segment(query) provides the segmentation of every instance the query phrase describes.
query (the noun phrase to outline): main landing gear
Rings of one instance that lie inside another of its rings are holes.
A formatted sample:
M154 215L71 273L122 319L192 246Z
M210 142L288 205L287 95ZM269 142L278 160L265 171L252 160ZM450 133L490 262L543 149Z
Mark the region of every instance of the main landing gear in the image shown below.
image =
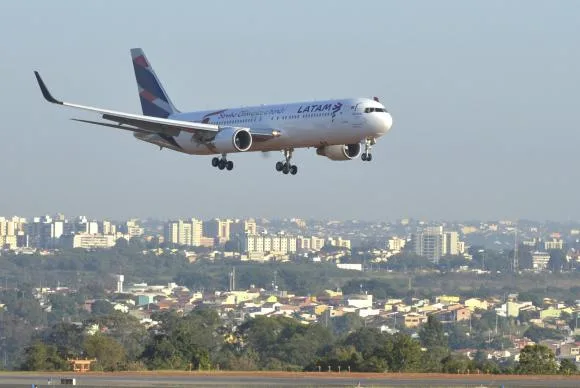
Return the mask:
M217 167L221 170L227 169L226 170L230 171L234 168L234 164L232 161L228 161L226 158L226 154L222 154L221 158L216 157L212 158L212 162L211 163L213 167Z
M363 154L362 152L361 159L364 161L368 161L369 163L372 159L372 155L370 151L372 147L376 142L374 138L366 138L364 144L365 148Z
M286 175L290 173L292 175L296 175L298 171L298 167L296 165L292 165L291 162L292 155L293 151L293 149L285 149L284 152L285 162L280 161L276 163L275 167L277 171L281 172Z

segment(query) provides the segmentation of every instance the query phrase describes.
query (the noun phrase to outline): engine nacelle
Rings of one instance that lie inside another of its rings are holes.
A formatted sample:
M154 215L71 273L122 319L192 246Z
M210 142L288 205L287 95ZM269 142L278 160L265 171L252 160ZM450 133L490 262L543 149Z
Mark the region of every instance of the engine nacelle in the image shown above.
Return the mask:
M214 138L212 142L218 153L243 152L249 150L252 144L252 136L248 129L231 127L221 128Z
M320 147L316 151L318 155L325 156L330 159L337 161L350 160L356 158L360 155L361 151L361 143L354 143L356 144L340 145L335 145Z

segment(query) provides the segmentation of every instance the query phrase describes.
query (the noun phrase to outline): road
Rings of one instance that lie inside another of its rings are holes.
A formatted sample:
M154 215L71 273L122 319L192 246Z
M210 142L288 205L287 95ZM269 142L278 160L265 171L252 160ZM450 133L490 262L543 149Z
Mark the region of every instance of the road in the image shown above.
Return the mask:
M469 375L413 374L309 373L263 372L230 372L202 373L164 372L90 373L84 374L62 373L26 373L9 372L0 374L0 386L31 387L34 383L39 387L48 387L48 380L52 377L52 385L60 385L60 378L75 377L79 386L136 386L145 387L160 386L183 387L187 386L230 387L249 387L262 386L291 387L295 386L310 387L356 387L359 383L363 387L516 387L580 387L580 376L571 377L551 376L515 376Z

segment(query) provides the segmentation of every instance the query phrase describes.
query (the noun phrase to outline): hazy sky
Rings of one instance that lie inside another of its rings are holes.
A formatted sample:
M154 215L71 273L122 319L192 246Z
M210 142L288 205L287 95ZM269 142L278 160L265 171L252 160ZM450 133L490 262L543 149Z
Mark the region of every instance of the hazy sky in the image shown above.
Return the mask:
M210 1L140 1L93 2L53 1L3 1L0 17L0 131L0 215L28 215L60 212L98 217L255 216L276 217L390 219L404 216L435 219L512 218L580 220L579 177L580 2L572 1ZM284 176L273 169L280 155L243 154L231 155L237 167L230 174L210 167L210 157L189 156L137 141L130 133L72 122L69 117L99 118L97 116L44 103L31 71L38 69L56 96L72 102L137 113L141 111L128 49L142 46L175 104L183 111L259 104L357 96L379 96L394 117L394 128L373 148L373 161L334 162L316 155L314 149L296 151L294 160L300 170L297 176Z

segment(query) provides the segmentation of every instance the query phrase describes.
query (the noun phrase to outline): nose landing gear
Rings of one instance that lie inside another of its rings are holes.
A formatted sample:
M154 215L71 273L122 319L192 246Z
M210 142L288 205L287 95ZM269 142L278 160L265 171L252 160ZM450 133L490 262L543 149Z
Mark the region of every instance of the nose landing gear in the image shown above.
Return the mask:
M367 161L370 162L372 159L372 155L370 151L372 147L376 142L374 138L366 138L364 144L365 148L363 153L362 153L361 158L363 161Z

